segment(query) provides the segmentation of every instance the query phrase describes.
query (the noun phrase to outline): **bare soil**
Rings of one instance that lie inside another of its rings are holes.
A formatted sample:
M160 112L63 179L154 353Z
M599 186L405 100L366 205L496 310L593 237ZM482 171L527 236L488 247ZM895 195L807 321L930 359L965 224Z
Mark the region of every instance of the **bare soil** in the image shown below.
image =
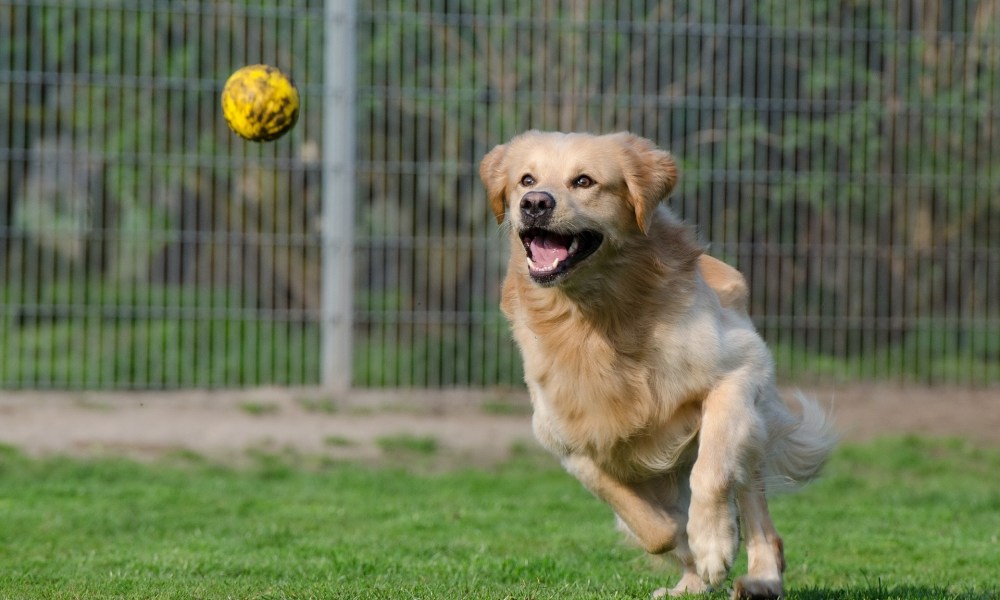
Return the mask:
M453 462L492 463L506 459L515 448L535 447L530 424L530 407L525 393L457 390L435 391L358 391L335 398L319 389L271 388L235 391L121 392L0 392L0 442L34 455L121 455L138 458L153 458L177 451L189 451L221 460L238 459L249 451L286 452L351 460L380 461L392 458L394 451L434 439L432 452ZM1000 388L932 388L875 384L802 390L828 407L844 440L864 440L883 435L915 434L966 438L977 444L1000 447Z

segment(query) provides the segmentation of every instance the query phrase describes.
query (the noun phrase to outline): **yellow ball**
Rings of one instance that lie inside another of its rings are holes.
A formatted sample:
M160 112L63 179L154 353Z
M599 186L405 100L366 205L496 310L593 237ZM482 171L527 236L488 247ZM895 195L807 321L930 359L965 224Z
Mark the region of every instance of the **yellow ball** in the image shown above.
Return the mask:
M299 94L292 80L275 67L259 64L244 67L234 72L226 82L221 98L222 111L231 130L243 138L256 142L271 141L280 137L293 127L297 121L299 108Z

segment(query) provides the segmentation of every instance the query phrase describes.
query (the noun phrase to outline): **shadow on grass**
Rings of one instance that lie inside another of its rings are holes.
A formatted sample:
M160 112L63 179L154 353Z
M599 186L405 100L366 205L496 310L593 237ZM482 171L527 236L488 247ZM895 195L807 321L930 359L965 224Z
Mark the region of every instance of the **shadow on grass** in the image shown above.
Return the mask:
M872 587L862 588L834 589L826 588L804 588L791 591L785 596L790 600L995 600L1000 598L1000 589L974 590L951 590L942 587L922 586L887 586L877 585Z

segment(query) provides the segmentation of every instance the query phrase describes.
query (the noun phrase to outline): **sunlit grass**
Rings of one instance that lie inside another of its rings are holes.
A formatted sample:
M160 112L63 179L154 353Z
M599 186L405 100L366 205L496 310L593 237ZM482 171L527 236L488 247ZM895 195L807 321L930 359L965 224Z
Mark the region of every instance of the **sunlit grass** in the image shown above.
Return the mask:
M675 577L673 570L621 541L608 510L547 458L520 452L514 461L494 469L408 470L335 463L299 455L253 455L249 466L227 468L185 453L145 465L123 460L31 459L9 449L0 454L0 588L1 598L588 598L643 598ZM1000 491L993 482L1000 469L1000 452L978 449L957 441L928 441L908 438L840 449L822 479L796 495L780 496L771 505L787 547L789 599L994 598L999 591L990 565L1000 556ZM424 442L391 443L395 451L423 452ZM734 572L746 570L742 558Z

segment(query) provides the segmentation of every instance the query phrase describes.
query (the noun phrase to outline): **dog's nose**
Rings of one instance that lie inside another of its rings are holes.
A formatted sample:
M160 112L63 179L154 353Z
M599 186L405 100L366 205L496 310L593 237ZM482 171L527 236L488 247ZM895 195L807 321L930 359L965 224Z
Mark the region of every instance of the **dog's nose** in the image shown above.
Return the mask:
M552 195L547 192L537 191L530 191L523 196L520 202L520 208L523 218L529 222L535 222L544 219L550 215L554 209L556 204L555 200Z

